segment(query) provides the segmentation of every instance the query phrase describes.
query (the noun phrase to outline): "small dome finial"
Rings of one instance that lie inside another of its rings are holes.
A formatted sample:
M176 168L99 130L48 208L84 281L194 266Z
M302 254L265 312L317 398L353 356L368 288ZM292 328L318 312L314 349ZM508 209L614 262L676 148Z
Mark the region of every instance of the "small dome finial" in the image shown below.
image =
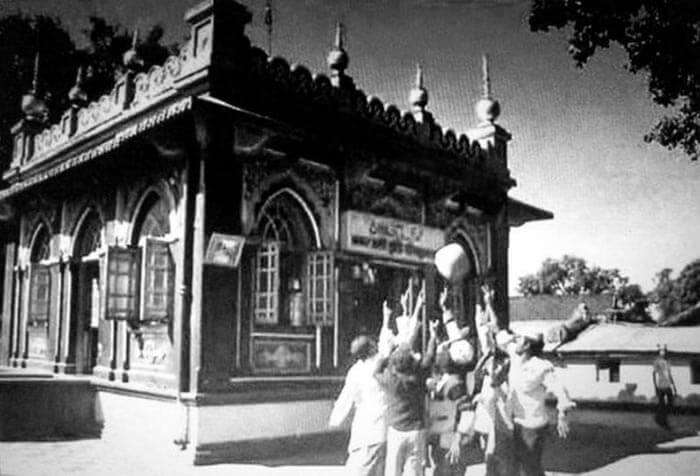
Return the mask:
M88 99L87 94L83 88L84 84L84 69L82 65L78 67L75 83L68 93L68 98L71 104L75 107L79 107L83 106L87 103Z
M337 22L336 27L334 45L327 57L327 63L331 71L330 77L332 86L341 87L353 87L353 80L348 76L344 74L349 64L349 57L344 48L345 38L345 27L341 22Z
M21 105L22 112L27 120L41 122L45 122L48 118L48 109L45 103L40 97L39 91L40 81L39 70L40 72L40 54L38 51L35 55L31 89L27 93L22 96Z
M133 35L131 48L124 53L123 58L123 65L130 70L135 71L141 68L144 64L143 60L138 53L137 49L139 41L139 29L135 28Z
M428 93L424 86L423 73L420 63L416 63L416 72L414 88L410 91L409 100L414 113L423 112L428 102Z
M333 49L329 52L327 60L328 65L331 70L337 71L342 74L349 64L349 58L347 53L344 49L344 26L341 22L337 22L336 28L334 45Z
M489 67L489 60L488 55L484 54L482 57L482 98L476 103L475 110L477 118L483 123L494 123L500 114L500 105L497 100L494 99L492 95L490 74Z

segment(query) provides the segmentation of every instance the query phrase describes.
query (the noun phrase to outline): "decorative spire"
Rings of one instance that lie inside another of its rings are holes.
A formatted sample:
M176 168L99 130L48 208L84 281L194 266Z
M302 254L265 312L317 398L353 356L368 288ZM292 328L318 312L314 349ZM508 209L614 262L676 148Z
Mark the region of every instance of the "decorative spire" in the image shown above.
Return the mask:
M476 116L482 124L493 124L500 114L500 104L493 98L491 88L491 81L490 77L488 56L485 53L482 57L482 97L476 104L475 108Z
M39 95L39 82L40 60L40 53L38 50L35 56L33 74L32 87L32 91L35 95Z
M492 98L491 93L491 84L489 70L488 54L484 54L482 57L482 86L483 90L482 94L482 98Z
M144 64L143 60L138 53L137 49L139 41L139 29L137 28L134 30L131 48L124 53L123 58L123 65L128 69L132 71L136 71L140 69Z
M273 13L271 0L267 0L264 12L264 22L266 26L267 31L268 49L268 55L272 57L272 45L273 23Z
M48 118L48 109L44 101L40 98L39 87L40 55L39 51L35 55L31 89L27 93L23 95L21 103L21 108L26 120L41 122L45 122Z
M331 70L331 81L334 86L340 86L346 83L349 78L345 76L345 70L347 69L349 62L349 57L347 53L344 49L345 33L343 24L338 22L336 27L334 47L329 53L327 59L328 66Z
M425 112L425 108L428 102L428 93L424 86L423 73L420 63L417 63L416 68L416 72L414 88L410 91L409 100L414 114L419 121L422 121L422 117L417 116L421 115Z
M83 106L87 103L88 99L87 94L83 88L84 86L84 70L82 65L78 67L75 83L68 93L68 98L72 106L77 107Z

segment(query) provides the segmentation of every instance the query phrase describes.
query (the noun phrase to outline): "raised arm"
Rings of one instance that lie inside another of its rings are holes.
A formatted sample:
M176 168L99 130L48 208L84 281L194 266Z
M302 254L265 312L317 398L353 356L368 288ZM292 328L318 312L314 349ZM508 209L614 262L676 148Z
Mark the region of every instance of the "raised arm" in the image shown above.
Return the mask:
M422 288L419 293L415 304L414 309L409 322L409 328L410 336L408 340L409 345L413 348L416 344L420 329L421 325L421 320L420 318L424 303L424 291Z
M390 353L394 344L394 334L390 327L390 321L392 310L387 301L388 300L384 300L382 306L382 326L380 330L378 342L378 349L380 356L388 356Z
M423 356L420 364L422 368L427 369L431 367L434 361L437 345L437 328L439 325L439 321L434 320L429 322L429 329L430 335L426 351Z

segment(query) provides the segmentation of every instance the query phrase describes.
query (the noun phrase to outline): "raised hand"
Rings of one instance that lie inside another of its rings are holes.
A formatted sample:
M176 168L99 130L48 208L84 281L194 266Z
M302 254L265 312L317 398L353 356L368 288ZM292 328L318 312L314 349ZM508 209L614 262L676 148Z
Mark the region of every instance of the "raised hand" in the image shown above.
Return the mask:
M443 312L447 310L447 305L449 293L449 289L446 285L441 292L439 298L439 303L440 307Z
M433 338L437 338L437 332L440 322L437 320L433 320L429 322L429 327L430 337Z
M400 299L400 303L402 310L402 315L408 315L408 311L410 295L410 287L401 295Z
M559 436L564 439L567 438L570 430L568 421L566 416L564 413L560 413L558 417L557 426L557 431Z
M392 309L389 305L387 300L383 300L382 306L383 320L385 324L388 324L390 318L392 313Z
M488 284L484 284L483 286L482 284L481 291L482 291L485 304L489 305L492 304L494 295L494 290Z

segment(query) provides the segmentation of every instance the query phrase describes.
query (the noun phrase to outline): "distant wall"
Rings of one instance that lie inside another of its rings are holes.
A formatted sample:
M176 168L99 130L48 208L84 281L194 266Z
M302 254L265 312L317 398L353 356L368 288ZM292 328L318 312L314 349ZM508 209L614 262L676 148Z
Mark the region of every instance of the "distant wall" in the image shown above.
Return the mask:
M585 302L593 315L603 314L605 310L612 307L612 294L600 294L598 295L570 296L540 295L524 297L522 296L511 297L509 301L511 321L542 320L565 320L569 318L574 310L580 302Z
M563 366L557 369L572 398L576 399L597 400L644 401L652 401L656 398L652 377L652 365L653 359L631 360L620 359L620 382L609 382L607 373L603 372L600 381L596 381L596 359L592 357L588 359L580 358L563 360ZM691 362L687 360L671 359L673 377L678 391L678 403L700 408L700 384L691 384Z

